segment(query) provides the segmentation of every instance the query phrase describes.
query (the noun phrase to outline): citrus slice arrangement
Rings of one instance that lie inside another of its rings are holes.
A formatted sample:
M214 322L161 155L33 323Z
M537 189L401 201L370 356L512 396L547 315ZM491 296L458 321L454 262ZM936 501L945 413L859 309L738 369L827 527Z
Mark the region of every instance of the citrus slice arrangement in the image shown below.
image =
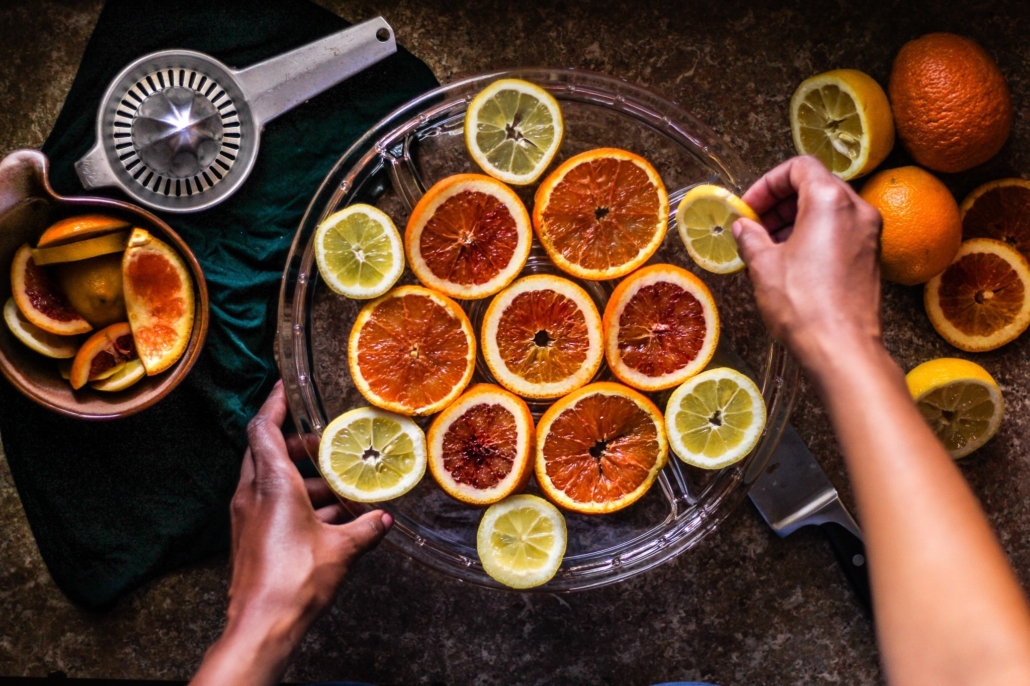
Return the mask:
M57 369L76 391L86 387L105 392L123 391L147 376L155 376L171 368L183 355L191 338L195 316L194 283L185 262L174 248L145 230L116 217L94 214L67 217L46 228L34 246L26 243L16 251L11 268L12 296L4 306L4 319L10 332L24 345L44 357L70 362Z
M560 153L565 123L559 104L544 88L509 78L492 83L471 100L463 121L466 153L485 174L462 173L437 180L404 217L359 203L330 214L317 228L311 244L320 273L332 292L359 302L347 347L347 364L355 388L370 406L343 412L321 432L319 467L339 497L359 502L381 502L407 494L428 470L439 491L460 505L486 509L479 521L476 552L486 574L512 588L530 588L550 581L560 569L569 538L563 511L590 517L621 511L645 497L668 463L671 429L653 395L680 385L680 397L701 397L714 408L703 417L713 447L688 464L713 470L746 457L763 431L766 414L760 392L736 380L737 394L682 388L709 364L720 338L720 318L713 293L693 272L667 263L645 266L665 240L670 221L668 193L658 171L640 155L616 148L598 148L570 157L548 172ZM740 199L718 186L694 188L678 209L679 234L691 258L707 272L730 275L743 267L730 228L737 216L757 217ZM526 269L535 240L558 273ZM676 418L679 444L692 444L694 429ZM601 317L606 288L589 282L618 280ZM420 285L397 285L406 264ZM535 190L531 212L523 202L528 187L546 174ZM605 381L604 362L617 381Z

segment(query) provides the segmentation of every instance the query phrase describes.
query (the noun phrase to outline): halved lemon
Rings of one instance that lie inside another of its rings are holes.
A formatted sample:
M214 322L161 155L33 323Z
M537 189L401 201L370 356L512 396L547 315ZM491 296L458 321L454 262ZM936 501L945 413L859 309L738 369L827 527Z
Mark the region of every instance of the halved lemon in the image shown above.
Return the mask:
M563 136L563 117L557 101L544 89L534 84L518 79L501 79L490 84L473 99L466 112L464 131L466 146L471 156L487 174L512 185L527 185L536 181L550 163L560 146Z
M675 390L667 403L665 417L670 446L675 454L687 464L704 469L720 469L740 461L754 448L762 434L766 421L766 406L760 390L750 378L730 368L715 368L703 372L688 380Z
M698 265L707 271L720 274L730 274L742 270L745 266L739 255L737 243L732 232L732 224L742 216L755 221L761 221L752 209L735 195L721 187L707 184L694 187L685 195L678 208L676 217L679 234L689 254Z
M371 299L383 295L398 281L404 269L404 257L400 234L390 218L380 210L367 204L356 204L332 214L318 226L314 239L315 255L320 274L333 291L345 296L356 299Z
M953 458L958 459L966 456L983 445L995 435L999 428L1004 414L1004 402L1000 389L991 375L979 365L969 361L955 358L940 358L920 364L906 375L906 383L922 415Z
M461 299L479 299L495 294L510 283L524 267L528 259L532 241L532 231L529 215L521 200L509 187L493 178L477 174L461 174L445 178L430 189L414 208L405 231L405 248L411 268L421 283L450 297Z
M22 313L12 297L8 299L4 306L3 313L6 324L16 338L31 349L47 357L58 359L68 359L74 357L79 347L80 339L76 336L63 336L44 331L30 322Z
M567 544L567 530L563 515L551 504L537 496L527 495L517 495L509 497L487 509L480 523L477 534L477 551L485 571L498 582L513 588L524 589L542 585L553 577L561 565Z
M421 429L409 418L376 408L366 407L349 411L334 419L325 429L320 440L318 456L320 471L332 489L341 497L358 502L379 502L399 497L413 488L424 475L427 462L425 437Z
M839 69L812 76L801 83L793 95L790 104L790 123L795 147L798 153L815 156L833 173L845 180L856 178L869 173L885 159L893 147L895 139L895 128L888 98L880 85L871 77L860 71L852 69Z
M481 343L485 362L498 383L518 395L529 398L555 398L581 387L590 381L598 370L603 358L602 321L594 302L583 288L566 279L548 274L538 274L521 278L496 296L487 308L482 327Z
M532 472L532 451L535 438L533 418L524 400L494 384L476 384L436 417L429 429L427 438L430 472L443 490L460 501L475 505L487 505L495 503L525 487Z
M970 352L982 352L996 349L1018 338L1030 325L1030 265L1017 249L1001 241L988 238L973 238L962 243L952 263L942 272L928 281L924 288L924 306L934 328L949 343L962 350Z

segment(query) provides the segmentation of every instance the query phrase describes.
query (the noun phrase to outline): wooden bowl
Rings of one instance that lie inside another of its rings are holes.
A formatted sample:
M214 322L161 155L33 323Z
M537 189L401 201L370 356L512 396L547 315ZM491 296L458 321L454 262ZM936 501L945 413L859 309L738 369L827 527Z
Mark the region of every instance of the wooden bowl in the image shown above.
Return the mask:
M0 162L0 270L5 275L0 280L0 307L11 295L10 266L17 248L27 242L34 245L44 230L56 221L74 215L100 213L122 218L150 232L176 249L191 271L195 296L196 310L191 338L183 355L169 370L152 377L146 377L124 391L109 393L93 390L88 386L74 392L68 381L61 378L56 361L32 351L18 340L5 325L0 324L0 373L26 397L52 410L73 417L90 420L110 420L131 415L152 405L172 391L186 376L198 358L206 336L209 320L209 300L203 273L193 253L175 231L153 214L126 202L94 197L61 197L52 190L47 177L48 159L38 150L22 150L11 153Z

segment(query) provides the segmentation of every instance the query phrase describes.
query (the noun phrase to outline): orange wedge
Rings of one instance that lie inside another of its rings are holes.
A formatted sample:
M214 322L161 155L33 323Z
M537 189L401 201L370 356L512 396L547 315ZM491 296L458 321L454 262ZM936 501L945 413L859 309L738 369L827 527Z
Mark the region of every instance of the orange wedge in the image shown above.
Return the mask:
M67 336L81 334L90 331L92 327L72 306L65 294L41 267L35 264L29 244L23 244L15 254L11 272L12 295L19 310L30 323L46 332L58 335Z
M615 279L629 274L651 257L661 244L667 230L669 209L668 197L664 184L654 167L641 157L619 149L601 148L576 155L562 164L542 182L536 193L533 222L538 238L553 262L564 271L580 278L591 280Z
M95 238L128 229L132 226L129 222L111 216L95 214L70 217L57 222L47 229L40 238L37 244L37 249L64 245L75 242Z
M73 361L69 379L73 388L78 390L90 382L106 379L119 372L131 358L136 357L132 331L128 323L121 322L107 327L93 334L80 348Z

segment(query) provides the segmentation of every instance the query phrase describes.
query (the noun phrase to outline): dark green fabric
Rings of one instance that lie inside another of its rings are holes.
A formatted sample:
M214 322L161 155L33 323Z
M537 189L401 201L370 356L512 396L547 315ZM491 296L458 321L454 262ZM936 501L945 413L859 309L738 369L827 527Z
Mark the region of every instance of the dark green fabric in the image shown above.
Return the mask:
M225 549L228 541L228 502L235 487L247 424L278 376L273 356L278 290L286 256L303 211L333 164L358 137L394 108L437 84L428 67L404 50L267 125L253 172L238 192L217 208L188 215L162 215L193 249L204 270L210 294L211 320L207 343L198 364L182 385L155 407L123 420L99 424L72 420L50 413L22 397L6 382L0 383L0 432L12 474L43 557L56 583L71 599L92 609L107 606L128 590L161 573ZM109 82L128 62L147 52L180 47L208 53L232 67L246 66L346 27L348 23L305 0L210 0L150 3L133 0L108 0L63 109L43 149L51 159L51 182L59 194L84 194L72 166L93 144L98 103Z

